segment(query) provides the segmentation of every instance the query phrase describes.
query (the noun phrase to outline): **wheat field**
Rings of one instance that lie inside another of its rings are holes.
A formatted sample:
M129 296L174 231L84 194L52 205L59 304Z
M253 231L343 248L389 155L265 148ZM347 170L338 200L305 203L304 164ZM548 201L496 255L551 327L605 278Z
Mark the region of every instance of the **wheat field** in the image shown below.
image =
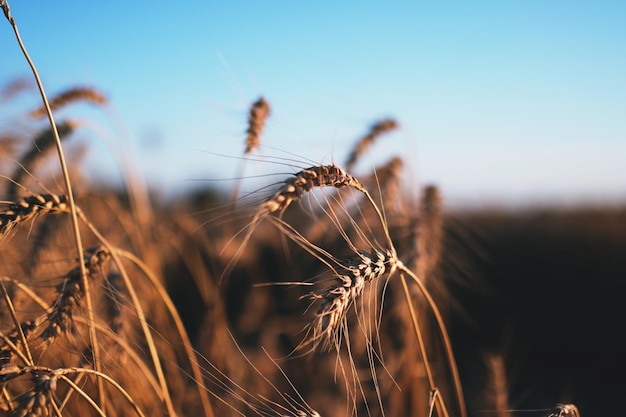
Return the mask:
M595 288L612 288L625 271L622 254L626 247L625 212L621 207L563 211L539 209L516 213L493 210L460 212L446 209L444 192L434 184L426 184L417 195L407 192L405 170L410 161L398 156L375 168L364 169L358 161L389 132L403 127L400 120L375 120L354 144L346 161L317 161L265 148L272 140L264 134L265 121L273 116L270 97L258 97L250 103L247 126L242 126L242 154L233 158L233 173L248 163L268 168L263 186L250 191L245 177L231 176L227 187L217 188L211 183L163 201L131 167L120 161L122 185L112 188L91 182L83 158L90 142L76 139L86 121L79 119L54 119L60 109L111 105L98 89L72 86L48 97L28 56L6 1L0 3L33 70L33 82L7 82L1 90L0 107L8 110L19 95L30 95L33 103L16 125L1 126L2 200L0 207L0 256L2 260L0 326L0 413L9 416L410 416L421 417L512 416L577 417L611 412L620 397L616 386L606 387L595 366L580 366L605 354L622 373L621 354L607 334L623 324L615 300ZM606 308L587 304L589 294L606 299ZM593 279L581 284L582 272ZM589 348L604 343L600 351Z

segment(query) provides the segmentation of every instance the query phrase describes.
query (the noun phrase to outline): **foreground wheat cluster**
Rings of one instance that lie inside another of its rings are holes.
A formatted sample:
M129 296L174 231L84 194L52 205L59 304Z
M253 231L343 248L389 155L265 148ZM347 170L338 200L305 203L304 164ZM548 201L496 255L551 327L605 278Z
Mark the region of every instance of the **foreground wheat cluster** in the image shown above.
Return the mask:
M3 196L0 208L0 252L4 268L0 280L0 414L12 416L253 416L466 416L465 401L441 306L445 306L445 281L436 274L441 255L442 203L438 188L427 185L417 197L402 189L403 159L396 157L372 170L359 170L359 161L380 136L400 127L394 119L376 121L364 136L357 140L343 167L337 163L301 164L279 158L269 159L273 164L280 163L290 172L259 191L241 193L236 179L229 197L208 188L186 198L160 203L153 199L140 178L128 167L121 189L101 189L88 182L80 159L90 144L79 137L86 121L60 117L79 105L109 106L106 97L93 88L71 87L48 99L33 66L36 85L22 79L7 85L0 93L0 105L6 113L17 96L42 93L27 112L14 115L29 129L4 128L0 135L2 156ZM270 104L262 97L250 105L242 164L269 160L258 155ZM552 410L550 416L578 416L578 409L567 403ZM29 62L7 2L2 7Z

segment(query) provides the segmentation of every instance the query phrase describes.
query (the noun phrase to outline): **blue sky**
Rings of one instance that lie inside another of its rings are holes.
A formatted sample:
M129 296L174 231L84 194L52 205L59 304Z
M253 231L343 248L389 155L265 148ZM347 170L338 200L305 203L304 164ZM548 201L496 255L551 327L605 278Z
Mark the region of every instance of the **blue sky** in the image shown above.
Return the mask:
M9 1L22 36L50 95L76 85L92 85L108 96L112 107L104 119L90 111L83 117L94 118L114 135L151 184L169 191L197 185L194 179L220 179L235 175L236 160L210 154L242 155L247 107L261 94L273 106L263 139L266 145L316 161L343 161L354 141L381 117L395 117L402 129L381 138L359 170L401 154L410 168L407 184L414 189L429 182L439 185L450 205L543 202L559 203L626 201L626 1L597 1L357 2L162 2L79 2L75 1L35 2ZM28 72L8 24L3 20L0 37L3 48L0 85ZM106 165L102 150L92 152L93 170L104 177L116 169ZM249 176L266 172L268 164L249 164L244 173ZM267 148L263 155L285 155Z

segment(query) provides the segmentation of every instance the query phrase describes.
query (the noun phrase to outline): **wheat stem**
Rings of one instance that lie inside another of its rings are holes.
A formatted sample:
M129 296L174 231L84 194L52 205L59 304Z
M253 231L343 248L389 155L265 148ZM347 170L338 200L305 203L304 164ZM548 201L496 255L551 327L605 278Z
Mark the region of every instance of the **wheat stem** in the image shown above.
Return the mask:
M0 289L4 298L19 335L21 341L28 360L25 364L33 365L34 363L25 334L19 321L12 301L9 295L3 282L0 279Z
M195 354L181 318L174 304L164 288L145 263L135 255L127 251L120 249L115 249L116 252L129 260L139 267L144 274L158 291L175 323L176 327L181 338L187 355L196 381L202 381L202 373L199 367L197 360L195 360ZM203 408L207 417L213 417L213 410L206 392L198 386Z
M410 313L412 324L414 329L420 352L423 361L424 367L431 391L437 390L433 375L428 358L422 333L417 319L417 315L413 305L413 302L406 281L405 274L400 271L400 278L407 303ZM438 415L441 414L445 417L449 416L447 409L442 404L440 407L438 402L434 402L438 410Z
M434 315L439 329L441 333L447 358L451 371L461 417L468 417L459 374L450 339L442 316L435 302L429 292L420 278L416 275L400 261L397 261L396 266L400 272L406 273L416 284L426 300Z
M133 284L128 275L114 246L110 244L106 238L99 232L79 209L78 215L96 237L109 252L118 268L130 296L149 350L153 363L164 397L164 401L170 416L176 416L172 401L169 392L167 381L161 365L158 352L149 326L138 296Z
M88 312L90 324L89 329L90 343L92 347L92 351L94 367L98 372L101 368L99 349L95 328L92 323L95 323L95 314L93 309L87 276L87 271L83 261L84 256L82 241L80 233L76 207L74 200L72 187L66 162L61 142L46 94L36 68L25 47L18 30L17 25L10 11L8 1L3 0L1 4L5 16L11 25L15 34L19 46L28 64L31 69L39 90L54 137L65 184L75 240L81 273L83 287L85 292L86 306ZM103 387L97 383L101 402L101 404L105 405L105 397Z

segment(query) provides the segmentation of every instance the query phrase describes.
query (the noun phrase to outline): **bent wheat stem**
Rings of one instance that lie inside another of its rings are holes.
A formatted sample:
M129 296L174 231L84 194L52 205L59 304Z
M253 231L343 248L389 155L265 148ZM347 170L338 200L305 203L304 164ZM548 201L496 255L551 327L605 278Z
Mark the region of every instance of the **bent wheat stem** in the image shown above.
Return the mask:
M442 316L435 302L427 289L421 279L398 260L396 265L401 274L403 273L409 276L416 284L426 300L435 318L442 337L445 351L451 372L461 417L467 417L467 412L465 402L461 385L460 378L450 339Z

